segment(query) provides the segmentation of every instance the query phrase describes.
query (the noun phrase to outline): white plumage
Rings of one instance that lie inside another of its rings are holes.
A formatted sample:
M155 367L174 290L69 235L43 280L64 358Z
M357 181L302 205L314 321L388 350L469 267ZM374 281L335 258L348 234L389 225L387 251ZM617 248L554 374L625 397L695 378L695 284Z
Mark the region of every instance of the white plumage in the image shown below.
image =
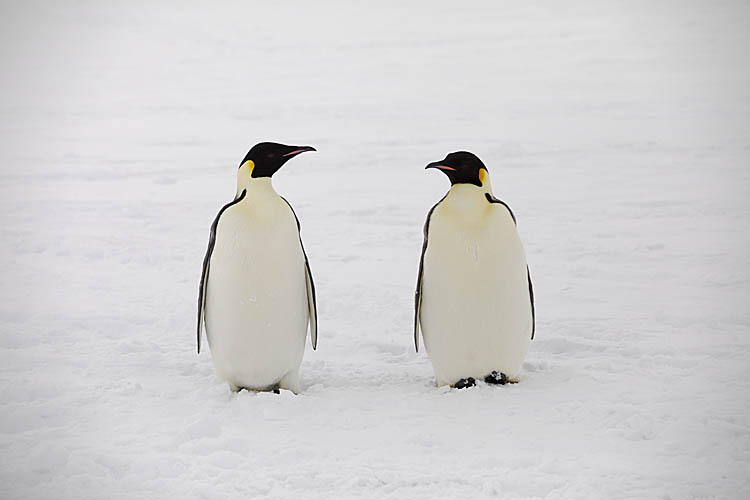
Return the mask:
M303 356L308 323L314 311L308 291L311 282L300 238L296 217L288 203L274 191L270 177L252 178L245 164L238 172L238 202L232 204L219 216L215 232L215 245L211 254L205 292L205 309L206 330L214 366L218 377L227 381L232 389L270 390L278 387L299 393L299 369ZM311 334L316 335L314 324Z
M491 193L489 178L482 188L472 184L454 184L444 199L434 208L428 221L429 232L424 255L421 289L421 301L418 305L418 315L426 348L433 365L438 386L452 384L463 378L473 377L481 380L493 371L505 373L511 381L517 381L532 335L533 322L528 274L524 251L509 209L503 203L491 203L486 195Z

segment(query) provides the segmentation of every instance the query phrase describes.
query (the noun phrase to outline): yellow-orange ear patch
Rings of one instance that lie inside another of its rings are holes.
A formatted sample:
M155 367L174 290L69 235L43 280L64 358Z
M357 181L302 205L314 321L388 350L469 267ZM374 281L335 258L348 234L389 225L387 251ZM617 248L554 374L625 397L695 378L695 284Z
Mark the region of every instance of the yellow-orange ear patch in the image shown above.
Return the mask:
M481 185L484 185L486 177L487 177L487 171L483 168L482 167L479 171L478 175L479 179Z
M251 160L247 160L243 166L246 165L248 166L249 174L251 177L255 166L255 163Z

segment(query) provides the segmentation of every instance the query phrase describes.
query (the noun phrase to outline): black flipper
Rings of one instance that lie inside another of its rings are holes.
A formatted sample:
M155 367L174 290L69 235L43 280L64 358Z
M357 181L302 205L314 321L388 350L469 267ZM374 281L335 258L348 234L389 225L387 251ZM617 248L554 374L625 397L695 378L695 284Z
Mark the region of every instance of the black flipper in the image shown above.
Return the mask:
M424 258L428 243L428 237L430 221L433 212L440 203L448 196L447 192L446 195L428 211L423 231L424 235L424 239L420 259L416 289L415 294L415 305L414 328L414 340L416 353L418 352L419 346L419 319L421 303L421 293L424 265Z
M532 329L531 338L533 341L535 334L535 310L534 293L533 286L528 265L527 266L527 275L529 290L531 307L532 319Z
M529 290L531 311L532 315L532 329L531 338L533 341L535 334L535 310L534 295L533 286L528 265L527 266L527 277ZM484 194L490 203L494 203L503 205L508 211L515 225L518 225L514 214L510 207L503 201L496 198L489 193Z
M201 331L204 318L204 314L206 290L210 265L210 261L215 244L216 236L216 232L219 220L221 216L226 210L244 199L247 190L243 190L241 194L232 201L221 208L211 226L208 247L203 261L202 272L199 286L198 307L197 336L197 352L200 353L201 345Z
M308 305L310 320L310 333L313 350L317 349L317 337L318 329L316 296L315 287L308 259L304 247L301 236L301 228L299 220L292 206L285 198L280 197L286 202L295 218L297 224L300 244L305 261L306 281L306 285L308 300Z

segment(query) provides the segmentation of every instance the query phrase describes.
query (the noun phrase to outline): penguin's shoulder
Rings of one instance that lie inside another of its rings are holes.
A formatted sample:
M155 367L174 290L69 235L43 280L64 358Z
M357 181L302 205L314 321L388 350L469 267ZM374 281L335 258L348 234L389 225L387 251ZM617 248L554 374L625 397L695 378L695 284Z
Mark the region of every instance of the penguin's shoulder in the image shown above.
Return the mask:
M249 207L247 192L243 190L240 196L236 197L234 201L230 202L221 209L216 217L214 231L218 233L221 233L223 229L241 224L248 213Z
M517 225L516 217L509 205L505 202L497 198L491 193L485 193L485 197L490 206L499 208L508 214L512 220L514 225Z
M431 210L431 219L436 229L439 227L449 231L459 228L467 229L472 228L476 229L488 223L490 219L496 216L495 210L482 193L478 193L475 187L460 185L452 188Z
M211 232L215 234L226 221L235 217L241 212L243 204L245 204L247 199L247 191L244 190L236 196L234 200L224 205L218 212L211 227Z
M219 226L220 231L222 225L227 228L236 226L248 229L261 230L265 228L293 228L297 231L297 223L296 216L287 201L283 197L275 193L264 193L259 196L254 193L250 193L242 199L228 207L220 217Z
M439 226L441 223L441 218L443 218L446 210L446 200L449 196L450 192L448 192L436 203L431 207L427 213L423 229L423 234L426 242L429 234L431 225L434 226Z
M278 195L278 199L280 202L279 206L283 215L288 218L292 219L297 228L298 233L301 229L300 221L294 209L291 204L287 199L280 195Z

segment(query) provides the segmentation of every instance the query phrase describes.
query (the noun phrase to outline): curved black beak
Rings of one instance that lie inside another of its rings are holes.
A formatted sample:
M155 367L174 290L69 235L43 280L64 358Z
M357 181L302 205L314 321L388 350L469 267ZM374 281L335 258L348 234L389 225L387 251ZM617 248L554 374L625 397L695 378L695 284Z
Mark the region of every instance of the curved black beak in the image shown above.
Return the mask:
M290 158L295 156L304 152L313 151L318 151L314 147L308 146L289 146L290 151L282 155L282 157L286 157Z

